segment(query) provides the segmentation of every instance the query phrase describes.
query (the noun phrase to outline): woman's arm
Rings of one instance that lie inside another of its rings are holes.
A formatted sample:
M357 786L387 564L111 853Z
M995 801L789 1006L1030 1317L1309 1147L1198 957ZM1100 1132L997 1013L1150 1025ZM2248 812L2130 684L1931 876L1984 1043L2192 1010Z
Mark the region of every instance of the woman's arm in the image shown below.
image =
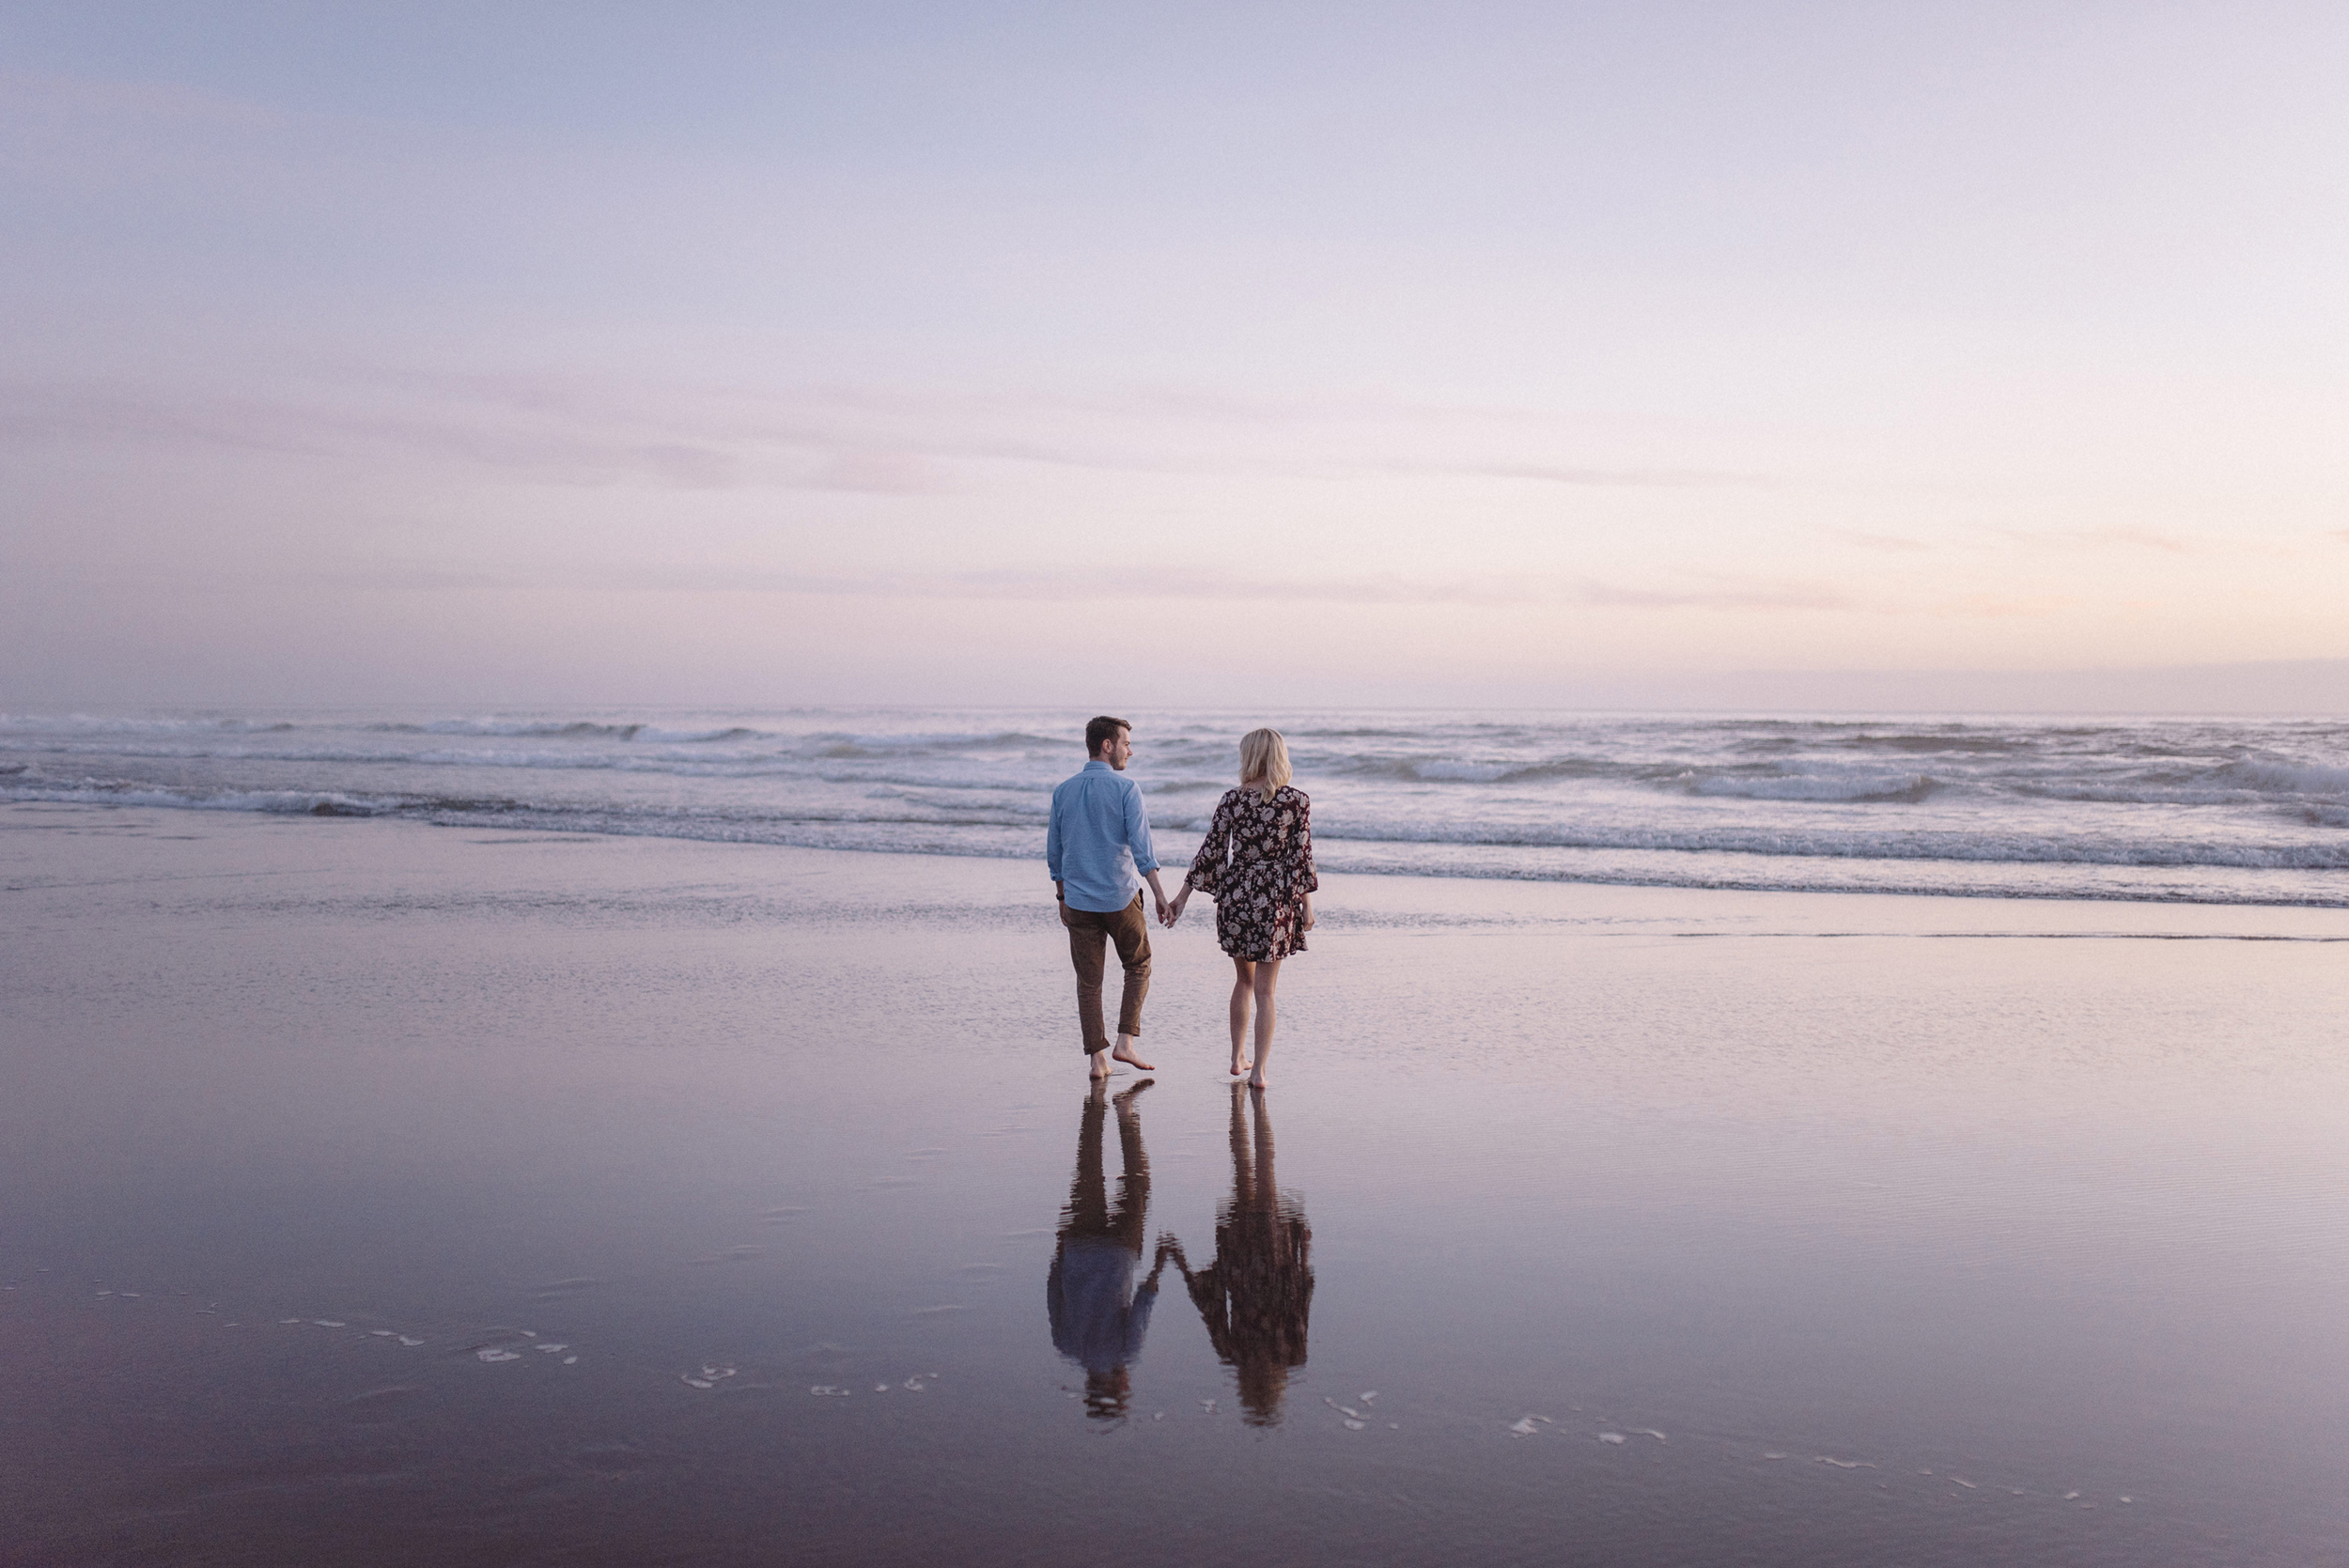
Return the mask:
M1310 800L1299 793L1296 842L1299 885L1303 894L1300 914L1302 929L1310 931L1315 923L1312 895L1318 886L1313 853L1310 825Z
M1185 878L1184 894L1195 888L1215 897L1228 851L1228 840L1232 830L1231 817L1232 797L1228 794L1219 802Z
M1228 796L1218 806L1180 890L1161 914L1162 923L1171 928L1178 922L1192 892L1196 890L1206 892L1211 898L1218 896L1217 888L1223 866L1224 844L1229 831Z

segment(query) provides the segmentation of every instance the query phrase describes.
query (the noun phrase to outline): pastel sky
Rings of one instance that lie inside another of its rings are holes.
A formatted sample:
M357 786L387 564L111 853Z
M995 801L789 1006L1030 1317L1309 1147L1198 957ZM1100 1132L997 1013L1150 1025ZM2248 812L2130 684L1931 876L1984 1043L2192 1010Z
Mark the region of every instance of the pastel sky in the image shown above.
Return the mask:
M1759 695L1930 672L2102 671L2349 657L2349 7L2241 4L1037 5L80 3L0 9L0 702L1529 702Z

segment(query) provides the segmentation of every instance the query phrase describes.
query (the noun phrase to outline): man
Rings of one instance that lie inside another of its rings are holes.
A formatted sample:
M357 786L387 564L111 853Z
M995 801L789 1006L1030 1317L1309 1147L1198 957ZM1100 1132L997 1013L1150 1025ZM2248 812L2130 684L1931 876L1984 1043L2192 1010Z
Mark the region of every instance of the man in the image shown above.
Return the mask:
M1112 1058L1145 1072L1153 1069L1134 1053L1152 958L1139 889L1146 877L1162 922L1170 907L1159 879L1149 826L1139 785L1122 775L1131 755L1130 725L1122 719L1101 715L1089 721L1085 732L1088 758L1085 768L1054 789L1048 826L1046 854L1077 974L1080 1020L1092 1079L1108 1078ZM1125 972L1115 1048L1105 1032L1101 1000L1106 943L1113 943Z

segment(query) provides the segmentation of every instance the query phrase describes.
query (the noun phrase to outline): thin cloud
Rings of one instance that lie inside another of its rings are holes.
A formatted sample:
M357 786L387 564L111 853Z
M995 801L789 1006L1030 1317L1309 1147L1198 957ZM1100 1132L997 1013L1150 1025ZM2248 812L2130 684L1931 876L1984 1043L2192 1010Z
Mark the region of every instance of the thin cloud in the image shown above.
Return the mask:
M888 495L917 495L944 493L953 488L932 462L916 454L882 451L840 453L794 484L799 489Z
M1862 549L1890 553L1929 552L1934 547L1923 542L1903 536L1841 529L1831 529L1825 531L1832 537Z
M1969 594L1932 602L1919 608L1925 613L1947 618L2009 619L2046 616L2077 608L2081 600L2072 596L2029 596Z
M1496 442L1604 449L1606 441L1557 420L1547 432L1480 427L1441 431L1293 411L1290 424L1241 418L1220 398L1161 396L1122 403L1050 398L897 396L860 390L766 393L521 374L459 375L351 369L264 396L153 385L23 381L0 386L0 442L59 440L207 443L285 455L382 457L397 453L583 486L635 481L686 489L771 487L903 496L945 494L961 487L957 469L1034 467L1186 477L1244 475L1334 481L1393 474L1579 487L1680 488L1766 484L1768 475L1723 467L1639 460L1569 463L1524 459L1488 450ZM1457 451L1471 437L1484 453Z
M283 140L287 117L259 104L167 83L109 81L0 72L0 168L16 178L65 188L84 197L95 190L217 181L249 174L252 151Z
M0 387L0 445L48 442L192 443L289 456L370 458L395 451L562 483L597 486L632 478L690 490L733 487L741 480L740 458L722 445L643 429L600 431L560 423L538 426L465 416L464 411L392 411L337 406L327 400L294 402L162 393L98 386L18 383Z
M258 103L171 83L127 81L0 71L0 126L8 127L10 143L22 134L29 140L39 132L103 125L179 130L202 127L239 129L269 128L283 123L284 116Z
M1766 484L1766 476L1755 474L1697 469L1564 467L1521 464L1490 463L1454 465L1395 465L1398 471L1450 474L1496 479L1519 480L1579 487L1682 488Z
M2083 601L2076 596L1966 594L1938 598L1866 596L1825 582L1787 582L1719 572L1677 584L1635 585L1580 577L1479 578L1427 582L1389 574L1270 579L1255 575L1148 567L1076 570L1014 567L927 572L780 572L670 565L504 570L452 568L423 562L385 562L354 569L304 576L298 581L319 586L386 593L554 593L768 596L833 598L1060 604L1111 599L1208 603L1340 604L1399 609L1554 609L1578 606L1612 612L1929 615L1951 620L2038 618L2076 610Z
M349 572L323 574L310 580L324 586L371 591L437 593L443 592L506 592L527 591L533 584L527 580L508 574L450 570L420 566L368 567Z
M1732 582L1716 587L1698 589L1653 589L1626 588L1595 582L1582 584L1581 601L1595 606L1659 609L1810 611L1847 611L1864 608L1851 595L1829 585L1812 583Z
M1503 607L1581 605L1606 609L1745 611L1855 611L1869 607L1833 586L1719 578L1701 586L1635 588L1581 578L1488 578L1421 582L1396 574L1275 579L1248 574L1148 567L1076 571L1017 568L908 573L781 573L699 567L649 567L535 576L527 582L394 565L341 582L404 590L497 587L624 592L798 595L811 597L1060 602L1109 598L1243 602L1326 602L1367 605Z
M2079 530L2033 530L1997 528L1989 532L2011 542L2035 548L2105 548L2147 549L2176 554L2193 553L2200 548L2195 542L2155 530L2139 528L2112 528Z

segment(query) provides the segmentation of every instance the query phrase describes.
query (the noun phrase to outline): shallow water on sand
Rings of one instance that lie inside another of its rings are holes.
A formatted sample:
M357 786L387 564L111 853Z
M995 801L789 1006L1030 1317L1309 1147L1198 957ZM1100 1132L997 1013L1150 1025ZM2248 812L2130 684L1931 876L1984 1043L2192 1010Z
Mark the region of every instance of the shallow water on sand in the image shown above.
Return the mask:
M1145 1040L1159 1071L1089 1091L1070 1028L1066 956L1030 866L735 846L472 834L404 824L200 820L167 812L20 805L0 815L8 1211L0 1220L0 1557L31 1561L574 1562L1179 1560L2340 1563L2349 1358L2337 1320L2349 1274L2345 917L2330 910L2180 909L1330 878L1324 926L1288 973L1270 1094L1235 1093L1220 1076L1223 972L1205 920L1160 935ZM1125 1296L1165 1256L1145 1313Z

